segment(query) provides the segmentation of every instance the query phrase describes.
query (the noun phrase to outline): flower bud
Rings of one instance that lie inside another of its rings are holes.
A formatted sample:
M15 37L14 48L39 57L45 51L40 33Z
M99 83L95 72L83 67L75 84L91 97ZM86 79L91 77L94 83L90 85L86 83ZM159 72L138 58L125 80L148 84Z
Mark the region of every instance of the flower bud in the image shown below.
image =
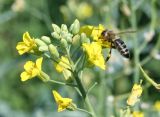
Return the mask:
M73 35L74 33L74 35L78 33L80 29L80 24L78 20L76 19L72 25L71 23L70 30L72 33Z
M47 46L47 44L43 42L43 41L39 39L35 39L36 45L41 46Z
M52 37L53 37L57 39L60 39L60 35L56 32L53 32L51 33Z
M51 42L50 38L46 36L42 36L41 39L43 41L47 44L50 44Z
M63 75L66 81L68 82L72 82L73 81L71 71L70 71L66 69L64 70L63 71Z
M67 48L68 44L66 40L62 38L60 42L61 42L62 46L65 48Z
M67 108L67 110L71 111L75 111L77 108L76 104L75 104L72 102Z
M79 35L75 35L73 38L73 44L76 45L80 44L80 36Z
M59 54L57 48L53 45L51 44L48 46L49 50L49 51L52 57L54 57L58 58L59 56Z
M45 72L41 71L40 70L39 78L44 82L46 82L50 80L50 78Z
M44 52L48 51L48 46L47 46L43 45L45 46L40 46L39 49L39 51Z
M72 43L72 37L73 35L69 33L68 34L66 38L67 42Z
M67 25L63 24L61 26L61 31L68 32Z
M52 24L52 29L53 27L54 32L60 33L61 30L58 25L54 24Z
M90 39L88 38L87 37L85 33L81 33L81 43L90 43Z

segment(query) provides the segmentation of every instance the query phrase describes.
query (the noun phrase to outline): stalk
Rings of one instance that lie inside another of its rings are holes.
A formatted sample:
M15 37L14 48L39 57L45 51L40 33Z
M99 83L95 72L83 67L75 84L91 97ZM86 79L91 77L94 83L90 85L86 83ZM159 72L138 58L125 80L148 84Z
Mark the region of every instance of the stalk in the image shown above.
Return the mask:
M138 66L139 62L139 57L138 46L138 42L136 34L133 35L134 45L134 82L138 82L139 78L139 70ZM131 0L131 13L132 11L131 16L131 25L134 30L138 29L137 28L136 12L136 9L134 7L134 2L135 1Z

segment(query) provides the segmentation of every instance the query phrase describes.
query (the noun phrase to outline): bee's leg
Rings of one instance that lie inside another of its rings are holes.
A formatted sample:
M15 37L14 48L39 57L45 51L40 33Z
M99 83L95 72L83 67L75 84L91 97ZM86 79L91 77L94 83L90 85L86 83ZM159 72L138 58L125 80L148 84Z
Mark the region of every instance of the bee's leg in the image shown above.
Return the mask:
M110 59L111 55L112 49L113 44L111 42L111 45L109 53L105 61L106 62Z

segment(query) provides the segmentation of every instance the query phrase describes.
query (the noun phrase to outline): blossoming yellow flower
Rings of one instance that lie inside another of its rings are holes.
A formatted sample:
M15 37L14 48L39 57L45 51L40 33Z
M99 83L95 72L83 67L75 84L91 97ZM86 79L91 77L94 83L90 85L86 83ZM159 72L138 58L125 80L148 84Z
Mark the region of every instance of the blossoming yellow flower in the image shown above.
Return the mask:
M132 89L131 93L127 101L127 104L131 106L135 105L135 103L139 100L139 96L140 97L142 93L142 89L141 85L135 84L134 85Z
M104 70L105 70L105 62L104 58L102 54L102 49L101 45L97 42L92 42L91 44L85 43L83 43L83 47L85 50L88 56L90 62L95 65L99 67Z
M158 111L160 111L160 101L156 101L154 105L154 109Z
M38 75L40 75L42 62L43 58L42 57L36 60L36 63L35 63L31 61L27 61L25 65L24 66L25 71L21 73L21 81L25 81L29 79L31 79Z
M142 112L134 111L136 112L133 112L132 116L133 114L133 117L144 117L144 113Z
M29 52L33 53L34 51L34 47L35 49L37 45L36 44L34 40L34 39L31 38L28 32L25 32L23 35L23 42L18 42L17 47L16 45L16 49L17 49L19 54L21 55L25 53Z
M72 106L72 99L69 98L65 98L61 97L61 95L57 92L54 90L52 92L56 102L58 106L58 112L60 112L66 109L70 106Z
M99 26L97 27L89 25L83 26L81 27L80 32L80 33L84 33L88 36L92 38L93 38L93 40L99 43L100 43L101 46L105 48L110 48L111 46L111 42L105 41L101 35L102 31L106 30L105 29L103 25L99 24Z

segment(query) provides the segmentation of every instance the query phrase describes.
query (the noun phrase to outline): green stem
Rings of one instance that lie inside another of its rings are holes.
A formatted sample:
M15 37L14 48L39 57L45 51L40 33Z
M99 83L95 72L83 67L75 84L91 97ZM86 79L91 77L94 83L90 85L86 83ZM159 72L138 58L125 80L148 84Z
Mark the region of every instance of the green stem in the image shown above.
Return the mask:
M81 94L81 95L85 101L86 104L88 108L92 114L92 117L96 117L94 110L89 100L87 94L86 96L86 92L81 82L81 81L78 76L78 73L74 72L73 71L73 75L76 81L77 85L78 88Z
M96 117L95 111L94 110L88 97L89 96L86 96L85 101L88 108L92 114L92 117Z
M156 88L159 89L160 87L159 86L160 84L158 84L153 80L144 72L143 68L139 65L139 67L145 79L150 83Z
M54 84L67 85L73 87L77 87L77 85L69 83L66 83L58 81L53 80L49 80L49 82L56 83Z
M142 66L146 64L146 63L152 59L152 57L150 56L148 56L142 60L141 63Z
M86 92L81 82L81 81L78 76L78 73L73 72L73 75L76 81L78 89L79 89L84 100L86 97Z
M136 35L135 33L133 39L134 37L134 66L135 64L134 69L134 81L137 82L138 82L139 78L139 71L138 66L139 62L139 58L138 45L138 41L136 37ZM131 20L131 24L133 29L136 30L137 28L136 13L136 9L134 7L134 2L135 1L131 0L131 13L132 11Z
M100 117L102 117L107 116L108 112L106 112L106 107L105 109L106 103L106 98L109 93L108 88L107 86L106 88L106 82L105 75L104 71L101 71L100 74L100 78L101 78L99 83L99 87L98 91L99 89L98 95L99 105L97 107L98 113Z
M87 91L87 94L89 94L89 92L99 83L95 82Z
M156 26L156 19L157 17L156 13L157 15L156 10L156 0L152 0L151 3L151 7L152 5L151 10L151 27L150 28L154 30Z
M85 110L80 108L76 108L77 110L83 112L87 113L92 116L93 116L92 113L89 112Z

